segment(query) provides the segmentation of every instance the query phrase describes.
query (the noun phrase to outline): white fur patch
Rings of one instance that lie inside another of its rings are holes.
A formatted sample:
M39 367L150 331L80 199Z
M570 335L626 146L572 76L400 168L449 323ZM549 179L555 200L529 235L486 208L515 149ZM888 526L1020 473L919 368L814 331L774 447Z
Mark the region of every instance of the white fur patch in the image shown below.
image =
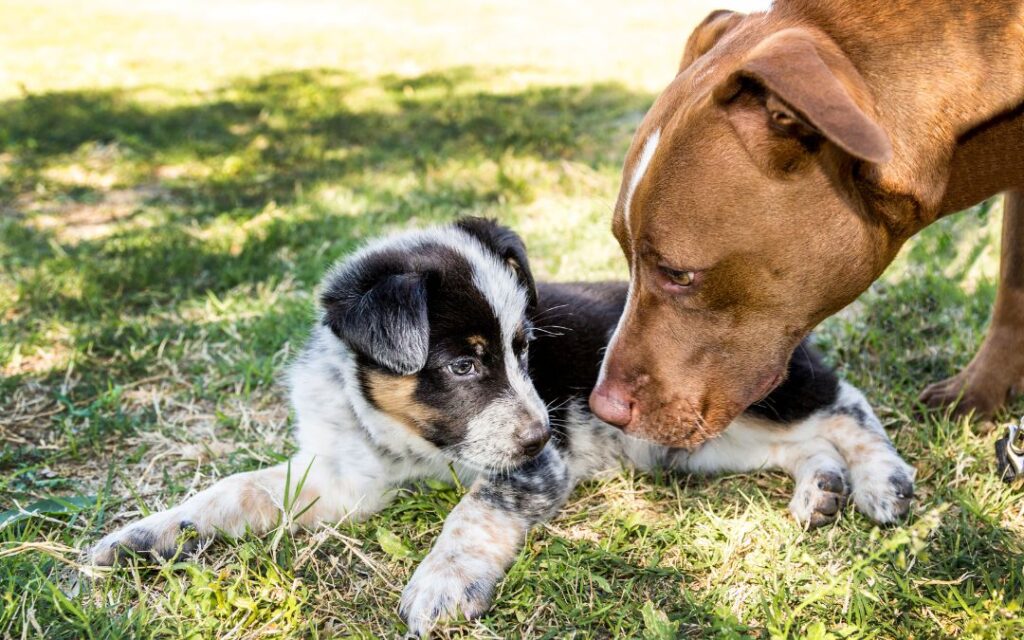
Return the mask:
M609 340L605 352L605 356L602 360L598 377L597 385L601 385L607 374L607 365L608 359L607 354L612 352L616 347L619 336L628 314L630 307L634 289L632 273L628 284L626 300L623 311Z
M523 409L528 409L532 418L536 420L544 420L546 415L544 407L531 383L528 395L524 398L519 394L502 396L493 401L475 417L468 422L465 437L458 445L458 459L465 464L477 466L481 470L510 467L518 455L518 446L514 440L515 429L523 420Z
M630 232L631 208L634 194L644 176L659 143L661 130L659 128L649 135L644 144L629 181L623 206L623 213L627 233ZM605 354L614 351L621 330L631 306L634 289L634 278L631 272L624 310L611 336ZM598 382L600 386L607 374L607 357L602 360Z
M530 525L527 520L514 514L491 507L470 494L453 509L446 520L441 534L431 551L418 567L402 593L400 611L413 635L426 638L437 621L455 617L460 613L471 619L479 617L489 608L495 587L517 555Z
M623 214L627 231L630 231L631 210L632 200L635 192L644 176L659 143L661 130L658 128L645 141L640 154L632 172L627 188L626 195L623 206L624 208Z
M512 339L521 326L526 314L527 298L526 293L509 266L504 264L490 251L484 248L476 238L465 233L467 242L449 243L449 245L464 256L472 267L474 284L487 300L500 326L502 343L510 349Z

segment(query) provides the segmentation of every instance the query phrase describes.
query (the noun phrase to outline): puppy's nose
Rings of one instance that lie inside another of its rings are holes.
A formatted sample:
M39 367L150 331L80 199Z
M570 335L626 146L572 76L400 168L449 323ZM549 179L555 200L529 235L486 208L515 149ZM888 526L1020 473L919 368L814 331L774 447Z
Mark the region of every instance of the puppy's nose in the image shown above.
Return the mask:
M632 419L633 407L634 402L625 388L604 378L593 390L589 399L591 409L597 417L606 422L620 428L626 427Z
M545 421L536 421L526 425L515 432L515 441L520 448L524 456L533 457L541 452L548 441L550 436L550 431Z

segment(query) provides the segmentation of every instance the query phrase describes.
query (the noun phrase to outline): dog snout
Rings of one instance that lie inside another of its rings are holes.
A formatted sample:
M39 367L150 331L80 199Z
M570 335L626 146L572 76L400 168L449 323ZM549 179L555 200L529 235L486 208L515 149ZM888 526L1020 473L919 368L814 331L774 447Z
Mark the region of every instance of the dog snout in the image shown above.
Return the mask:
M606 378L601 380L591 393L589 400L590 407L594 414L602 420L614 426L621 428L627 427L631 421L635 402L624 385Z
M550 430L546 421L542 420L536 420L527 423L517 430L514 434L514 440L524 456L533 457L541 452L548 441L550 436Z

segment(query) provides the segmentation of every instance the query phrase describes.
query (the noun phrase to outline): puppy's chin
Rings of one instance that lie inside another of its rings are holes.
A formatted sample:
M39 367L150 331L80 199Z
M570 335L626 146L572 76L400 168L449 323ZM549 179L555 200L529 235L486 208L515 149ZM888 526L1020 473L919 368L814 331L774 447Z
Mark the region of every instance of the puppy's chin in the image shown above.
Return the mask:
M480 455L467 455L463 452L457 451L449 452L454 461L479 473L488 475L508 473L528 466L536 460L541 454L530 456L519 454L500 454L484 456Z

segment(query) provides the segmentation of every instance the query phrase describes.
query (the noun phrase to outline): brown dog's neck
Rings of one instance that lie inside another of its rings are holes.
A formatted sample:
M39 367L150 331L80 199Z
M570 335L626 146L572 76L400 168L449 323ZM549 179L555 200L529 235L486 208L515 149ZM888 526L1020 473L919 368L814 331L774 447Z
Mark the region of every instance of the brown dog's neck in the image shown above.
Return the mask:
M1024 2L1019 0L950 2L939 0L860 0L854 3L823 0L777 0L773 11L794 21L813 24L837 43L858 70L873 94L877 118L890 137L894 152L892 161L865 171L864 176L878 187L878 205L898 236L908 236L946 214L968 206L1009 187L1024 185L1024 164L1019 150L1024 147L1024 116L999 118L1024 104Z

